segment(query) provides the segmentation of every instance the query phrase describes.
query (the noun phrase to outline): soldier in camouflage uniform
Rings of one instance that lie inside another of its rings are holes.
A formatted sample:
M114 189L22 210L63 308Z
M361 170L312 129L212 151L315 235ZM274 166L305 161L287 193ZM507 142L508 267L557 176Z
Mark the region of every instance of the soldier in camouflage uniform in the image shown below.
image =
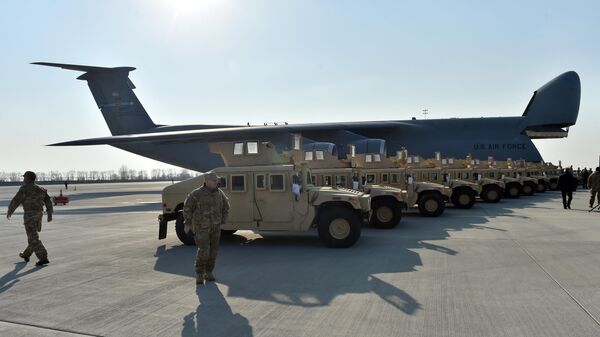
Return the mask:
M40 232L42 227L43 207L45 204L47 212L47 221L51 223L53 208L51 200L46 190L35 183L36 176L34 172L28 171L23 175L24 183L10 203L7 214L8 220L20 204L23 206L24 214L24 224L28 241L28 247L18 255L26 261L24 262L29 262L30 257L34 252L38 259L37 266L42 266L49 263L46 249L40 240L38 232Z
M590 208L592 208L594 204L597 195L599 205L600 203L600 167L597 167L594 173L591 174L588 178L587 184L590 189L591 196L590 201Z
M183 209L185 229L187 233L190 229L194 232L197 249L197 253L195 267L197 276L196 283L201 285L205 281L216 281L213 272L217 255L220 236L220 226L226 221L229 211L229 201L223 191L218 188L218 183L219 177L214 173L207 173L205 176L205 182L203 186L191 192L186 198Z

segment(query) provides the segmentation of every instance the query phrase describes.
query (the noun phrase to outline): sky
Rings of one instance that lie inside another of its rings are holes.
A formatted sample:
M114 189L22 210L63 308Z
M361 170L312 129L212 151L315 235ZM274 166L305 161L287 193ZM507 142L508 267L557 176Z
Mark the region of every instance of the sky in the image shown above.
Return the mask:
M0 1L0 79L0 171L101 170L118 169L122 164L135 169L172 168L171 166L106 146L80 147L46 147L50 143L111 135L85 82L74 79L82 73L29 64L38 61L105 66L132 66L138 69L130 73L136 94L156 124L260 124L274 121L296 123L374 120L398 120L423 117L421 111L428 108L429 118L521 116L534 90L569 69L577 71L582 81L582 95L578 121L566 139L534 141L546 161L590 167L597 166L600 148L596 146L600 130L600 44L599 1L450 1L204 0L58 1Z

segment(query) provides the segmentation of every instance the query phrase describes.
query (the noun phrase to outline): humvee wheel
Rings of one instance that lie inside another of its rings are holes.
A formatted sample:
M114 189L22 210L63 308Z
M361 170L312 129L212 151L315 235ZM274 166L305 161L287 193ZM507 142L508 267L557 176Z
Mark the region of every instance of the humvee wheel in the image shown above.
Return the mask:
M558 188L558 181L556 180L552 180L550 183L550 190L556 191Z
M183 212L179 211L178 214L175 227L177 236L181 242L185 244L186 245L195 245L195 241L193 232L191 231L185 234L184 225Z
M442 197L437 193L425 193L420 199L418 203L418 207L421 214L426 217L436 217L442 214L445 208L445 204Z
M512 198L518 198L521 196L522 192L520 185L519 185L515 183L511 184L506 187L506 191L507 197Z
M396 227L399 222L401 218L401 210L400 206L397 202L387 199L373 201L372 207L373 213L370 219L370 223L373 227L383 229L390 229Z
M238 230L233 230L221 229L220 232L221 230L221 235L225 236L232 235Z
M468 209L472 208L475 202L475 194L471 191L467 189L463 188L459 188L452 193L451 200L456 208L464 209Z
M545 183L543 182L539 182L537 185L537 191L535 192L539 193L543 193L546 192L546 188L547 188Z
M484 186L482 193L481 194L482 199L487 202L492 203L496 203L500 201L502 196L501 189L501 188L495 185Z
M361 220L351 209L340 207L332 207L324 209L319 217L318 224L318 231L319 237L325 245L331 248L346 248L351 246L357 241L360 236L361 228Z
M522 190L523 195L528 196L530 196L534 194L536 189L536 186L531 182L525 182L523 186L523 192Z

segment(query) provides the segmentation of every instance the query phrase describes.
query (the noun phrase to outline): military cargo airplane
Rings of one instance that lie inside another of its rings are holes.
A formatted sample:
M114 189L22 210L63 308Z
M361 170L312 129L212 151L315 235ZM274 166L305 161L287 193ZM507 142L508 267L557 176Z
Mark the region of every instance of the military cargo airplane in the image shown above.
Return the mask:
M153 122L133 91L135 87L129 78L129 72L136 69L132 67L117 67L113 68L55 63L38 62L34 64L85 72L78 79L86 81L112 135L108 137L93 138L56 143L51 146L110 145L146 157L196 171L206 171L223 165L222 157L209 151L208 143L223 141L246 141L255 140L272 142L278 149L285 150L293 147L293 135L302 134L303 147L320 148L343 158L352 149L357 152L393 156L405 146L412 153L427 157L438 151L449 157L463 158L470 153L474 158L487 159L489 155L501 160L509 158L538 162L543 160L531 139L567 137L570 126L576 123L580 102L580 82L578 74L573 71L565 72L536 90L521 116L503 117L369 121L357 122L256 125L184 125L176 126L158 125Z

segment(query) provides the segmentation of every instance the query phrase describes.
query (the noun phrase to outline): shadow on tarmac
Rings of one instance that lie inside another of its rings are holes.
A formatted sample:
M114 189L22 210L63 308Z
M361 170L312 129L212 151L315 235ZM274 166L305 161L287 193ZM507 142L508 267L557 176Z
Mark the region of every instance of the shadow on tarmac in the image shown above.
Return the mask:
M211 336L246 337L254 335L248 320L238 313L234 314L220 290L214 283L208 283L205 285L200 285L196 287L196 293L199 304L196 311L190 313L183 318L182 337Z
M19 278L42 269L40 268L32 268L24 272L18 273L28 264L24 262L15 263L14 269L6 274L0 278L0 294L11 288L11 287L21 280Z

